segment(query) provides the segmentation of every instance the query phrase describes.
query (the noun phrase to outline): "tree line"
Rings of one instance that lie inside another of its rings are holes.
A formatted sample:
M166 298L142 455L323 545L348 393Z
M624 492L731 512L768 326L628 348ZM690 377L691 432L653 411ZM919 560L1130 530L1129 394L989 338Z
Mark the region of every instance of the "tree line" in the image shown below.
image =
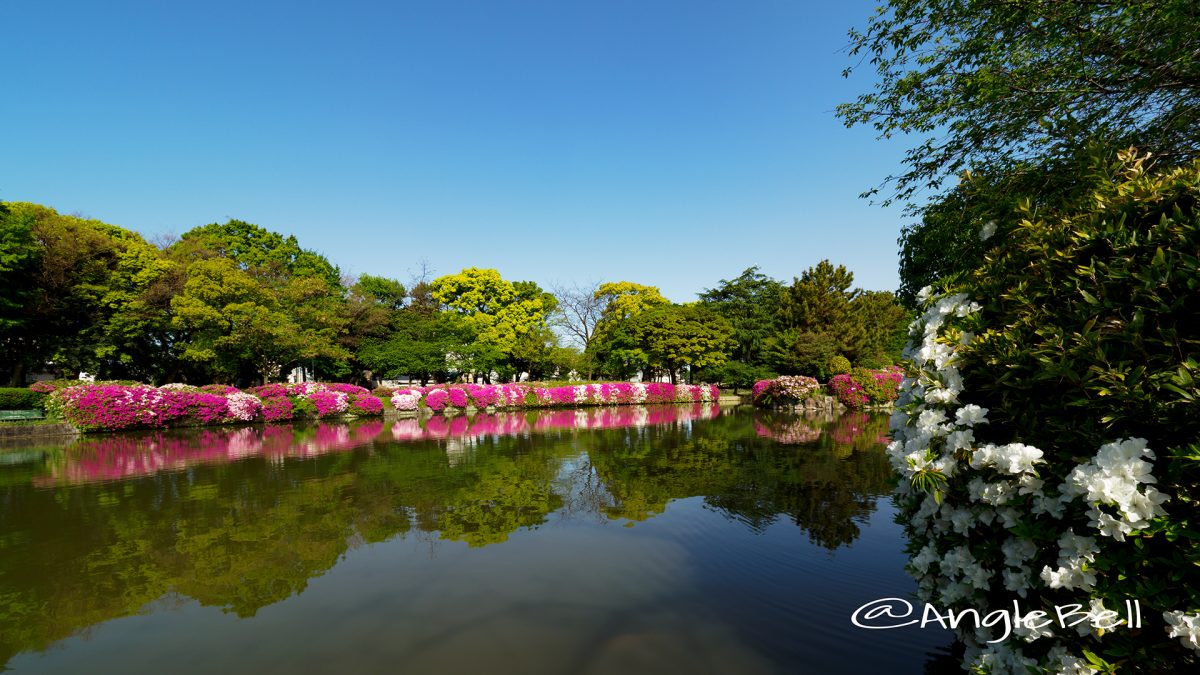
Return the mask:
M0 202L0 371L12 385L22 385L30 374L47 370L66 377L84 371L106 379L170 382L253 384L279 380L300 366L317 378L368 383L382 379L411 378L423 383L468 377L489 381L565 378L571 373L587 378L682 378L741 385L775 374L825 375L831 358L840 355L860 365L881 365L897 359L908 316L890 293L854 289L852 273L825 260L787 283L766 277L754 267L701 293L695 303L673 304L653 286L621 281L543 289L532 281L507 281L494 269L470 268L435 278L425 270L407 281L367 274L350 279L321 254L302 247L298 240L237 219L194 228L176 239L156 246L130 230L34 204Z

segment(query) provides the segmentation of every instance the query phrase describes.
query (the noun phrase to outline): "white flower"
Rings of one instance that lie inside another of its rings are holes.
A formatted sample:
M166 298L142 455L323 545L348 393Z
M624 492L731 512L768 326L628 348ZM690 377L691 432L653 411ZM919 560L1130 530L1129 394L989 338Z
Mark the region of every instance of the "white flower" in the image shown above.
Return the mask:
M1181 611L1170 611L1163 614L1165 621L1168 625L1167 631L1170 638L1178 637L1183 645L1195 651L1200 652L1200 614L1186 614Z
M972 430L968 429L966 430L956 430L950 433L946 438L946 450L953 452L959 450L970 449L974 443L974 436Z
M980 241L985 241L994 235L997 229L997 224L993 221L989 221L982 226L979 235Z
M972 427L976 424L987 423L986 415L989 409L973 404L969 404L956 410L956 425L961 426Z

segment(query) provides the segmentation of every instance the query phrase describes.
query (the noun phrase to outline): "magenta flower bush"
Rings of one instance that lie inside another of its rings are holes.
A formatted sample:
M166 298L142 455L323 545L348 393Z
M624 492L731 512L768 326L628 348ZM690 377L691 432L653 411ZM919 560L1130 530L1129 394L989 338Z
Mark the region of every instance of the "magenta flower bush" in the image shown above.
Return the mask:
M876 370L856 368L849 374L837 375L829 381L829 389L843 405L856 410L869 405L887 405L898 399L900 384L903 380L903 371L898 365Z
M448 395L449 405L458 408L464 408L467 406L469 399L468 393L463 389L455 387L448 390Z
M285 396L274 396L261 399L261 414L263 421L270 422L290 420L292 417L293 407L290 399Z
M357 414L370 415L381 415L383 412L383 402L377 397L371 394L361 394L351 397L351 411Z
M426 407L436 412L442 411L447 405L449 401L449 393L444 389L433 389L426 394L424 401Z
M514 409L525 408L556 408L605 405L621 405L659 403L701 403L717 401L720 394L716 385L672 385L668 383L643 383L615 382L607 383L550 387L540 387L518 383L495 385L462 384L394 389L390 401L396 410L413 411L423 407L435 412L441 412L448 408L460 409L470 407L481 410L488 408Z
M344 392L328 390L317 390L310 393L306 396L316 407L318 417L323 418L346 413L349 408L349 396Z
M320 417L351 413L358 415L378 415L383 413L383 402L363 388L352 385L325 385L317 383L305 383L301 385L268 385L243 392L227 385L208 385L201 387L175 383L157 387L140 384L82 383L53 389L47 401L47 410L82 430L89 431L155 428L181 424L219 424L261 421L273 422L291 420L295 411L289 396L307 399Z

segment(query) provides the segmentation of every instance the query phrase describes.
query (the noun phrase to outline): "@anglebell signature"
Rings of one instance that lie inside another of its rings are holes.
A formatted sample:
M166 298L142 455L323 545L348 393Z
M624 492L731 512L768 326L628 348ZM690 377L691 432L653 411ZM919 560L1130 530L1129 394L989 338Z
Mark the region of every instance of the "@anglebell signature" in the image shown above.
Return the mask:
M948 630L961 627L982 628L1003 627L1003 635L986 642L993 643L1005 641L1015 631L1020 633L1045 632L1052 624L1062 628L1073 628L1086 622L1096 629L1111 631L1123 626L1139 629L1142 625L1140 600L1125 600L1125 614L1107 608L1076 604L1056 605L1050 611L1038 610L1023 612L1019 602L1014 599L1012 609L1001 609L984 613L977 609L941 610L931 603L924 603L919 618L914 618L916 610L911 602L902 598L890 597L873 600L857 608L851 616L851 621L856 627L873 630L882 630L914 626L925 628L933 624Z

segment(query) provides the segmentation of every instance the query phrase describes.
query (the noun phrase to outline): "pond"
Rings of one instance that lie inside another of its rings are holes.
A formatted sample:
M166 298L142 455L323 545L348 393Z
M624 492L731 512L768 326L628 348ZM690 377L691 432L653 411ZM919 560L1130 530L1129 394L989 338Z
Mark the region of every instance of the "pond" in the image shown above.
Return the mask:
M613 408L328 424L169 431L83 437L64 446L0 452L0 667L19 672L183 672L644 673L922 673L946 666L950 634L932 629L865 630L850 623L855 609L878 598L910 596L916 586L904 572L904 539L889 497L893 484L883 447L888 417L853 413L832 419L698 405Z

